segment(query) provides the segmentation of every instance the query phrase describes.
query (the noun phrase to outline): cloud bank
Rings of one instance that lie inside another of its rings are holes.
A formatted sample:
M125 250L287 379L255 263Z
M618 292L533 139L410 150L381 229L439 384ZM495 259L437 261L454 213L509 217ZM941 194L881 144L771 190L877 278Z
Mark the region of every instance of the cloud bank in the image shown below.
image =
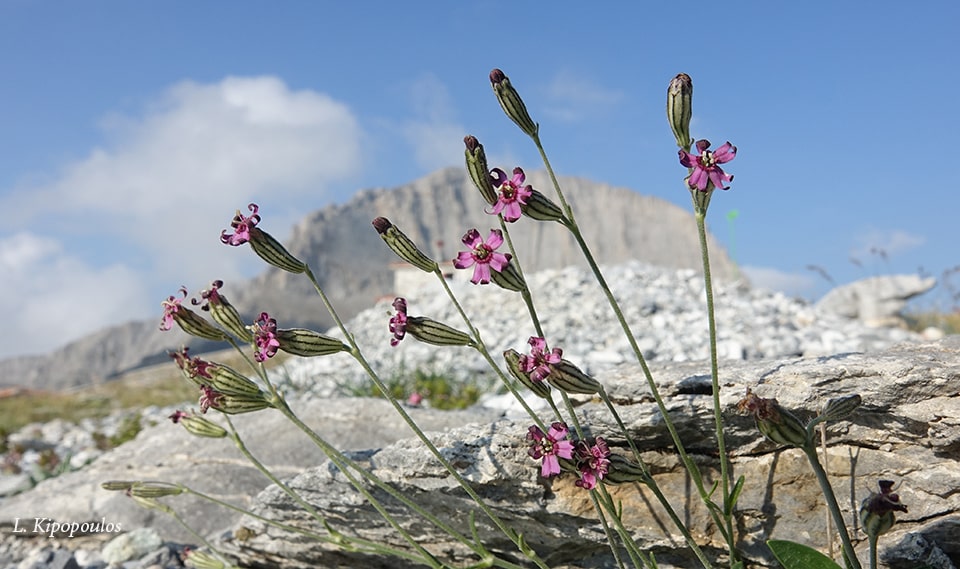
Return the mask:
M137 116L111 116L103 121L105 142L79 161L65 165L49 185L6 190L0 204L10 221L0 236L0 257L8 277L0 281L7 317L27 328L22 337L0 348L0 355L47 349L103 326L108 313L115 322L121 313L139 315L158 313L159 301L185 283L193 290L216 278L230 279L261 268L246 251L229 250L218 241L220 229L228 227L234 211L253 201L262 201L263 227L282 239L294 217L323 204L329 184L355 176L361 167L361 129L350 108L320 92L292 89L275 77L229 77L219 82L206 84L186 81L173 86Z

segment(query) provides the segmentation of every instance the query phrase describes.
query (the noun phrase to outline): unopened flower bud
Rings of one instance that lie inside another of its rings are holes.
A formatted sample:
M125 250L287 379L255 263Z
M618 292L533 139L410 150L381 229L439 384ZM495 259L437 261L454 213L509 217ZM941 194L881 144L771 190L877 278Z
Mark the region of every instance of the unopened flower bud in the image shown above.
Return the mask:
M178 419L177 423L183 426L186 431L193 435L208 438L223 438L228 435L227 431L222 427L211 421L203 417L194 415L185 415Z
M137 482L135 481L118 481L108 481L101 483L101 488L108 491L126 491L133 487Z
M473 341L470 335L444 324L428 318L407 316L406 323L406 333L423 342L430 344L444 346L473 346Z
M642 466L634 462L619 454L611 453L608 460L610 461L607 473L604 479L607 483L620 484L634 482L640 482L645 483L650 481L651 477Z
M863 529L866 534L874 539L890 530L895 522L894 511L907 512L907 506L901 503L899 496L893 490L894 482L889 480L879 480L880 493L871 492L870 496L863 501L860 510L860 517Z
M595 379L581 371L579 368L567 360L564 359L559 362L551 365L551 371L547 377L547 381L554 387L567 393L584 394L592 395L598 393L602 387Z
M138 482L132 486L129 490L130 495L139 498L148 498L152 499L169 496L182 494L185 490L181 486L163 483L147 482Z
M520 96L504 73L499 69L494 69L490 74L490 80L497 99L506 115L519 126L522 131L529 136L535 138L538 133L538 126L531 118Z
M227 341L228 337L226 333L213 325L193 311L185 307L181 306L173 315L174 320L184 332L194 336L214 341Z
M173 510L168 506L159 502L154 498L150 498L131 495L131 499L139 506L149 510L156 510L173 516Z
M822 420L833 421L843 419L851 414L861 405L862 399L859 393L831 399L826 404L820 416Z
M482 144L480 144L477 138L471 135L467 135L464 139L465 146L466 168L471 179L483 197L490 205L494 205L498 200L498 196L490 177L490 171Z
M438 270L438 264L425 254L402 232L387 219L383 217L377 217L372 223L382 239L395 254L412 265L426 272L434 272Z
M803 424L794 414L780 406L775 398L768 399L762 398L752 393L748 387L746 395L737 405L738 411L742 414L752 415L760 432L769 439L776 443L799 448L807 448L812 444L807 430Z
M674 134L678 146L686 150L690 149L693 142L689 130L692 114L692 96L693 88L691 78L686 74L680 73L670 81L667 93L667 103L666 108L668 121Z
M331 355L343 351L349 351L349 347L339 340L308 329L278 329L276 334L280 344L279 349L290 354L307 357Z
M255 227L250 230L251 235L250 242L251 247L258 256L269 264L282 270L296 274L302 273L306 271L307 265L288 252L282 244L270 235Z
M523 214L533 219L540 221L561 221L565 220L562 209L540 192L531 188L531 194L527 199L527 203L519 205Z
M524 280L517 269L514 267L513 263L509 263L500 271L491 270L491 281L502 288L512 291L519 292L526 289L526 285Z
M534 381L530 379L530 374L523 371L519 363L521 355L515 350L509 349L504 352L503 355L507 365L508 371L522 384L540 397L545 399L549 397L550 387L545 381Z

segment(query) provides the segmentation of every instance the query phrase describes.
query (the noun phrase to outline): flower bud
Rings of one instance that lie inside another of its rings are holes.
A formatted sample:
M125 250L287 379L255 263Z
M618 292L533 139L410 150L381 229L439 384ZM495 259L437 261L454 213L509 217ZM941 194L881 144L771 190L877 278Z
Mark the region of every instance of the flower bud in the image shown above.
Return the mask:
M828 400L820 416L821 420L832 421L843 419L853 413L861 404L862 400L860 394L853 394Z
M621 455L612 453L609 457L609 464L608 471L604 479L607 483L620 484L634 482L648 483L651 479L651 477L642 466Z
M182 425L186 431L193 435L208 438L223 438L227 436L227 431L223 428L210 420L200 416L192 415L187 415L178 419L178 423Z
M490 171L482 144L472 135L468 135L464 140L465 146L466 168L471 179L483 197L490 205L494 205L498 200L498 196L490 177Z
M169 515L173 515L173 509L166 505L159 502L154 498L149 498L131 495L132 500L139 506L149 510L156 510L165 513Z
M228 337L226 333L211 324L195 312L185 307L181 306L173 315L174 320L184 332L194 336L214 341L227 341Z
M490 74L490 80L497 99L505 113L524 133L533 138L537 137L539 127L531 118L522 100L510 81L500 69L494 69Z
M305 272L307 268L306 264L299 260L286 250L284 246L270 235L256 227L250 230L251 237L250 242L251 247L258 256L269 264L282 270L292 273L297 274Z
M746 396L737 405L738 411L742 414L752 415L760 432L769 439L776 443L799 448L807 448L813 445L807 430L800 420L789 411L781 407L775 398L768 399L762 398L752 393L748 387Z
M101 483L101 488L108 491L126 491L132 488L137 482L133 481L108 481Z
M138 482L132 486L129 490L130 495L134 497L152 499L169 496L183 494L184 488L177 485L163 483L147 482Z
M527 199L526 204L520 204L522 213L532 219L540 221L565 221L564 215L560 207L540 192L531 188L531 194Z
M693 88L691 78L686 74L680 73L670 81L667 93L667 104L666 108L668 121L674 134L678 146L686 150L690 149L693 142L689 130L692 113L692 96Z
M473 341L470 335L446 325L428 318L407 316L406 325L406 332L424 343L443 346L473 346Z
M507 365L508 371L522 384L540 397L545 399L549 397L550 387L545 381L532 381L529 373L525 373L519 365L520 355L516 350L510 349L504 352L503 355Z
M525 281L518 271L512 263L508 263L501 271L491 270L491 281L502 288L512 291L519 292L526 289Z
M339 340L308 329L278 329L276 334L280 344L279 349L290 354L308 357L328 355L344 351L350 351L349 347Z
M438 264L425 254L403 233L387 219L383 217L377 217L372 223L380 236L392 251L404 260L423 271L432 273L438 270Z
M567 393L586 394L590 395L598 393L602 386L593 378L583 372L573 364L564 359L559 362L551 365L551 372L547 377L547 381L554 387Z

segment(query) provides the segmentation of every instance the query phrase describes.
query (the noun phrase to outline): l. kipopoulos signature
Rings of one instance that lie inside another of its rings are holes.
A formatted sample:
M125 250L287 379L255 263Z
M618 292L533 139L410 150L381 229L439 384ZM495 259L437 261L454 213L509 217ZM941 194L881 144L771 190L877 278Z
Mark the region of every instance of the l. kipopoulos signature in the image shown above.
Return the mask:
M46 518L27 518L21 527L21 518L15 518L12 533L24 534L25 533L42 534L52 538L58 535L72 538L76 534L82 535L96 533L112 533L122 531L121 524L108 522L103 518L98 522L60 522ZM29 523L32 519L32 529Z

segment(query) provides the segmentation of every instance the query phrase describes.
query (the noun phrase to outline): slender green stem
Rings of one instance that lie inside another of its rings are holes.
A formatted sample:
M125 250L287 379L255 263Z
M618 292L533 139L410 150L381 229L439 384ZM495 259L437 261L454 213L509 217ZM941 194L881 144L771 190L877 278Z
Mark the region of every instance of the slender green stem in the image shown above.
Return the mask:
M573 212L563 194L556 176L540 140L538 135L533 138L565 212L566 219L560 222L571 231L611 307L636 357L677 451L696 486L700 497L717 526L726 535L726 525L704 484L698 466L687 453L674 424L670 417L665 404L635 337L621 310L617 301L598 266L577 225ZM680 531L689 533L685 526L678 518L674 518ZM724 535L725 539L729 542L732 536ZM706 560L702 557L701 562Z
M846 524L826 472L819 461L815 446L811 444L802 448L810 463L826 500L827 506L833 517L834 522L840 535L844 555L847 559L848 564L854 569L862 569L850 539Z
M617 532L627 551L635 567L640 568L640 563L637 557L636 545L623 526L622 521L613 506L612 499L601 483L598 487L589 492L590 497L607 538L608 544L617 565L620 569L624 569L623 562L612 531L607 521L603 506L596 495L601 491L606 508L611 514L617 527Z
M878 550L877 546L878 542L878 535L868 535L869 551L870 558L869 562L870 564L870 569L877 569L878 563Z
M548 569L547 565L532 549L525 545L521 537L501 519L483 500L462 476L442 454L395 398L391 397L388 389L363 355L353 336L348 330L320 286L312 272L308 267L306 274L350 346L351 354L364 370L394 409L415 434L467 494L502 533L516 545L519 550L541 568ZM437 275L442 277L437 269ZM527 406L528 412L532 412Z
M253 465L296 502L309 514L335 535L341 535L332 529L324 517L295 491L277 477L250 452L236 430L230 418L226 417L227 423L231 431L231 437L238 448ZM440 567L444 565L424 548L394 519L380 502L346 469L341 467L341 471L358 491L362 493L367 500L378 512L414 549L420 553L420 560L434 567ZM296 417L284 401L279 408L288 418Z
M718 367L717 336L714 302L708 245L705 224L706 209L697 208L695 214L700 244L704 282L705 286L708 322L713 404L716 437L718 445L721 483L724 508L723 515L726 526L727 540L731 561L739 561L739 554L736 549L733 525L733 504L730 504L730 467L725 445L724 428L720 395L720 387Z

